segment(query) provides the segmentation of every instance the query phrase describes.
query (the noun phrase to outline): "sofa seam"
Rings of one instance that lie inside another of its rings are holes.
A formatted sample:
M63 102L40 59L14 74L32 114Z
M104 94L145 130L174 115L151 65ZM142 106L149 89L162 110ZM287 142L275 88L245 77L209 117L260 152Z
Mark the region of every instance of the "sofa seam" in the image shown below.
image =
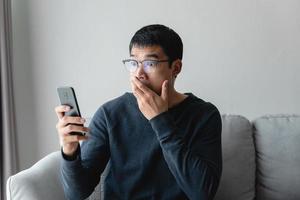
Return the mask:
M11 200L12 199L11 194L12 194L11 187L12 177L9 177L8 182L7 186L8 184L8 188L9 194L6 194L6 198L10 197L9 198L9 200ZM6 191L6 193L7 193L7 192Z
M255 150L254 152L255 156L254 154L255 158L255 183L254 188L255 186L254 190L255 189L254 195L254 199L257 199L257 194L258 188L257 190L258 180L258 164L257 149L256 138L257 140L256 136L255 131L256 133L256 128L254 124L251 122L252 135L253 139L254 150Z

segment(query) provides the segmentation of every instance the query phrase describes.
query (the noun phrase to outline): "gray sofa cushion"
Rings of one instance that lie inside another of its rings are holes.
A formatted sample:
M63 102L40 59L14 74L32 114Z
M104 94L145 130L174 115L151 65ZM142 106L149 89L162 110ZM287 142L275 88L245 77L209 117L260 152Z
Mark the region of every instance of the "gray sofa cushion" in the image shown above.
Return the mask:
M255 153L253 137L252 131L252 127L249 121L245 118L241 116L233 115L222 115L222 139L223 161L223 171L221 180L219 188L215 198L217 200L250 200L254 199L255 195Z
M254 127L255 140L257 153L257 163L258 167L257 174L257 200L280 200L284 199L295 200L300 200L300 116L290 115L278 115L276 116L267 116L256 119L253 123Z

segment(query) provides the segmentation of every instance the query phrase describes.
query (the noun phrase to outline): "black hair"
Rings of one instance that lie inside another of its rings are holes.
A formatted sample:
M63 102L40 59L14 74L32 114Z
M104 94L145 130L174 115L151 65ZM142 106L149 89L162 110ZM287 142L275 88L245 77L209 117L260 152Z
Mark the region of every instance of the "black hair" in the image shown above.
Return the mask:
M180 37L175 31L170 28L163 25L157 24L152 24L154 25L150 25L143 27L136 32L130 41L129 50L130 53L133 47L133 46L144 47L156 45L159 45L163 50L164 52L168 57L170 65L174 60L178 59L182 60L183 52L183 45L182 41Z

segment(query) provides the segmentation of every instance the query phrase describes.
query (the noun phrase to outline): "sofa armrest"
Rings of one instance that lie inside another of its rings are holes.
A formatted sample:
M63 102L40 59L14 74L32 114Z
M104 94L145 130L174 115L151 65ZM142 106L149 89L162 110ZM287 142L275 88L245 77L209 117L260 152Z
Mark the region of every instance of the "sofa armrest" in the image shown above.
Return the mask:
M35 164L30 168L22 171L10 177L7 181L7 200L41 200L39 199L48 200L54 200L52 199L61 200L65 200L63 189L60 180L60 151L56 151L46 156Z

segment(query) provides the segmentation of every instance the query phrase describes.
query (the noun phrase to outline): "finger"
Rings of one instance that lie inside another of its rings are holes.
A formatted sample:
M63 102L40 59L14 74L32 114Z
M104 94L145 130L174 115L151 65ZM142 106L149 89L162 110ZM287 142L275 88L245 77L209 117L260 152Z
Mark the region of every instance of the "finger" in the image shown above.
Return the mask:
M64 113L70 110L70 107L65 105L61 105L56 107L55 106L55 111L57 115L57 116L60 120L64 115Z
M165 80L162 85L161 97L164 101L168 102L168 89L169 85L168 87L169 83L168 80Z
M153 91L140 81L137 77L133 77L132 80L135 85L144 93L153 93Z
M141 99L144 95L143 91L139 89L135 83L136 82L131 82L132 88L133 93L136 98Z
M90 129L86 127L82 126L74 125L75 124L71 124L67 126L63 128L62 128L61 132L63 135L67 135L71 133L72 132L83 132L81 133L89 132Z
M63 116L59 121L58 123L58 127L64 127L68 125L69 124L84 124L86 120L83 118L79 117L67 116Z

